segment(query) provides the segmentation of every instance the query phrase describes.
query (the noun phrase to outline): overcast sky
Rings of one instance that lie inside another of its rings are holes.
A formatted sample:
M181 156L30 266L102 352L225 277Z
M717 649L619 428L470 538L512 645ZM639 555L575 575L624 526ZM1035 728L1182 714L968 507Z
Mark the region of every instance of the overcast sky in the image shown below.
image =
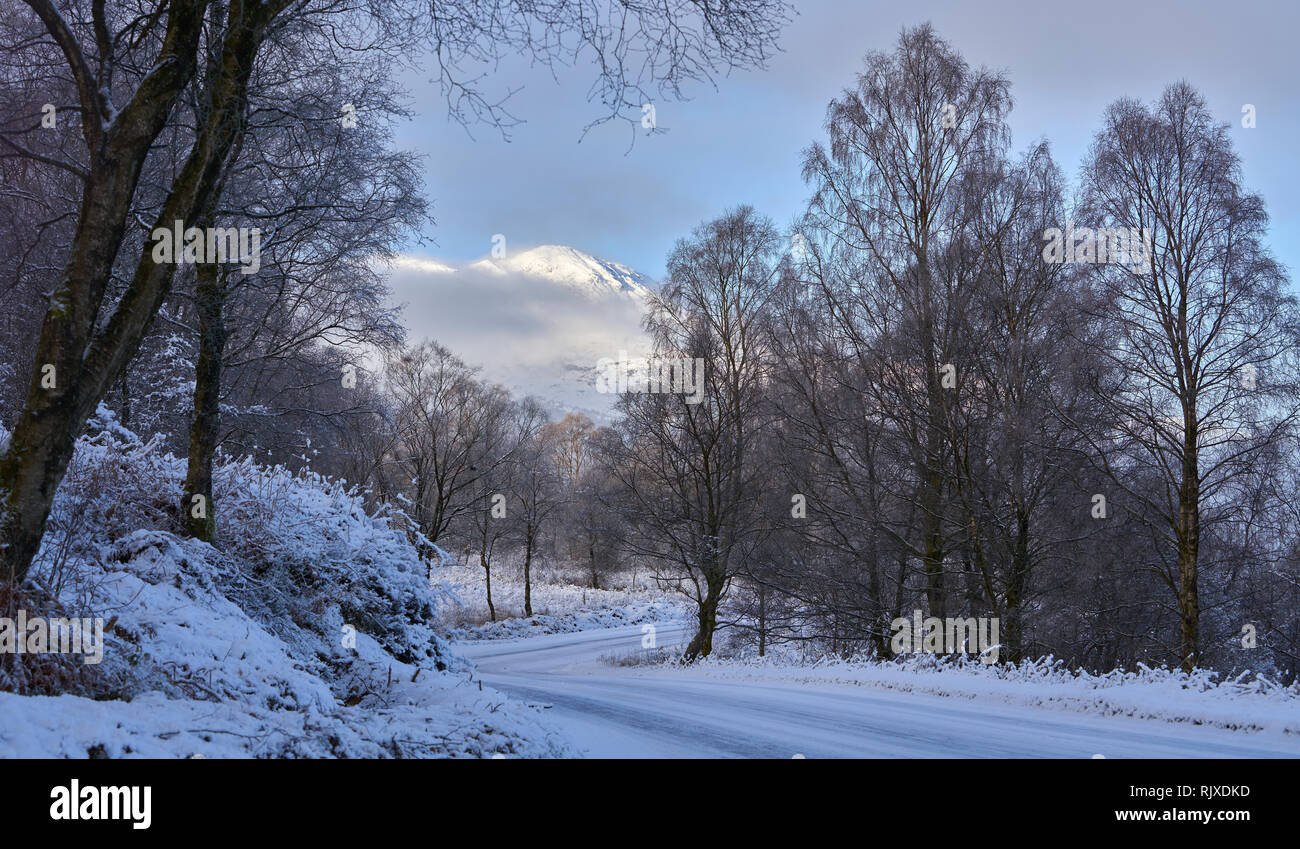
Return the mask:
M1294 157L1300 135L1296 34L1300 27L1300 2L1279 2L1095 2L1071 5L1030 2L834 2L805 0L768 70L719 79L718 88L696 85L688 103L657 102L657 120L667 134L638 138L629 153L630 130L626 124L600 126L579 143L582 128L600 112L584 98L593 75L587 67L560 70L557 83L548 72L506 63L491 80L497 91L523 86L510 105L523 120L506 143L494 129L477 127L472 140L459 125L449 122L438 89L419 73L405 79L419 118L399 131L400 144L427 156L427 188L438 224L427 235L438 243L416 251L458 262L488 254L493 234L505 234L509 248L547 243L566 244L621 262L659 279L674 240L729 206L748 202L783 226L793 221L809 192L800 177L801 149L822 136L826 103L852 82L865 51L892 48L900 28L929 20L971 63L1005 70L1012 82L1014 148L1018 151L1039 138L1049 139L1058 162L1075 182L1081 161L1106 105L1123 94L1151 100L1170 82L1184 77L1205 93L1213 110L1230 124L1249 187L1263 194L1272 213L1272 248L1295 275L1300 268L1300 202ZM1248 102L1258 109L1255 129L1241 128L1241 108Z

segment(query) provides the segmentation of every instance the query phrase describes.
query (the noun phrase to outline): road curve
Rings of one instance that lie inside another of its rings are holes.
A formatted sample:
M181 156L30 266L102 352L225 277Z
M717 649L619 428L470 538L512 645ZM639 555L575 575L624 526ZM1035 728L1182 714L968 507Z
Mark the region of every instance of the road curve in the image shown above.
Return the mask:
M1300 757L1300 741L1196 726L870 689L858 686L715 680L684 671L681 677L610 664L609 659L642 652L642 625L508 640L461 643L456 650L473 660L484 684L547 709L547 716L589 757L948 757L1007 758L1176 757L1223 758ZM683 643L691 634L685 625L670 623L656 625L656 643L664 648Z

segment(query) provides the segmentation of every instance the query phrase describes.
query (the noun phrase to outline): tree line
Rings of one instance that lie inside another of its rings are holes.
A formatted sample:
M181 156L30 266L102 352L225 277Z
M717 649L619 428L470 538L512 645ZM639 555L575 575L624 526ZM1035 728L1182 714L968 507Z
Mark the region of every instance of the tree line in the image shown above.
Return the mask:
M177 530L221 545L221 509L212 492L213 463L221 451L312 469L353 482L407 525L414 544L478 558L488 590L502 550L520 552L531 615L531 568L540 555L580 563L593 587L621 568L641 568L693 600L699 623L685 657L708 656L720 631L766 648L779 642L890 658L890 622L912 614L1000 618L1004 661L1051 655L1094 670L1155 663L1296 672L1300 633L1296 500L1299 324L1286 272L1268 251L1264 201L1244 187L1230 132L1191 85L1177 81L1151 104L1122 98L1106 109L1075 184L1067 181L1045 141L1012 151L1010 80L969 64L927 25L902 32L892 50L868 54L857 80L828 106L824 138L804 152L808 207L785 229L743 205L701 225L678 243L645 324L657 358L703 362L703 399L666 392L624 394L608 428L574 414L552 422L536 399L515 399L436 342L409 342L386 296L381 262L430 222L416 160L392 147L392 127L407 114L393 74L412 56L432 49L452 115L508 127L509 115L461 67L515 48L549 61L568 56L569 41L537 38L537 27L571 35L604 57L623 56L628 31L659 58L642 79L615 61L601 63L596 91L611 116L637 115L647 91L707 77L716 63L759 66L774 43L787 7L758 0L715 8L684 43L697 4L629 8L640 28L609 27L588 2L451 4L434 17L420 4L181 2L131 5L0 0L0 262L10 301L0 336L0 407L12 436L0 462L0 539L6 583L26 581L76 438L99 403L189 459L184 502L175 506ZM197 231L253 225L261 230L260 266L155 260L149 234L178 222Z
M582 59L596 69L589 96L602 110L596 121L624 120L634 127L642 104L734 68L762 67L791 12L783 0L745 0L720 8L695 0L650 5L594 0L341 3L330 0L186 0L108 3L103 0L0 0L0 266L7 293L0 392L10 439L0 459L0 579L10 588L23 585L39 552L55 493L68 467L77 438L100 403L109 402L134 427L160 432L189 458L185 497L174 509L181 531L219 542L220 508L212 494L212 469L217 447L293 464L314 455L325 468L353 465L346 448L381 410L354 383L360 350L393 351L404 335L394 312L386 308L381 263L429 221L416 160L392 147L393 123L410 115L395 77L406 68L433 74L450 117L463 124L484 123L505 133L514 123L506 92L493 91L486 72L503 56L521 55L542 66ZM257 229L258 258L212 256L222 232ZM152 236L174 230L186 242L160 254Z
M618 429L624 445L612 467L635 500L633 548L686 575L700 621L687 657L709 654L715 629L730 624L759 641L808 641L832 651L891 657L890 623L919 609L934 617L1000 617L1003 659L1051 655L1094 670L1145 663L1273 670L1294 678L1300 635L1295 509L1300 321L1285 269L1268 252L1264 200L1245 189L1229 131L1188 82L1172 83L1153 104L1120 98L1107 109L1072 188L1043 140L1016 155L1009 145L1010 82L1000 74L972 67L927 25L904 31L892 51L869 53L855 83L828 105L825 140L806 149L802 173L812 192L806 210L785 233L743 205L699 227L672 252L666 285L647 323L659 356L703 357L709 378L703 404L670 394L628 395Z

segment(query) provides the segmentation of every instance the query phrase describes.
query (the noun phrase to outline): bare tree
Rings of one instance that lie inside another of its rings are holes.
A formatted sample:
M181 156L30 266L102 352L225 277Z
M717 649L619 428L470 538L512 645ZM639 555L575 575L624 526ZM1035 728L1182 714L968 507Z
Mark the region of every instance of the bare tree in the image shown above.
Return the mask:
M688 591L697 608L698 630L684 653L687 661L710 654L719 604L759 536L760 523L754 496L764 476L755 449L764 434L763 395L768 362L762 335L763 314L774 289L782 243L774 226L746 206L698 227L690 238L679 241L669 260L669 280L647 319L656 360L676 361L680 368L700 360L704 372L702 397L688 397L687 393L626 394L621 402L626 450L615 472L629 492L631 516L640 527L630 549L675 569L690 583Z
M617 434L609 428L597 428L588 417L580 413L568 413L564 418L550 426L562 498L562 514L559 524L570 558L584 560L591 589L601 589L601 580L619 564L624 535L618 505L623 495L612 469L622 451L623 445ZM637 573L633 563L634 586Z
M518 513L517 517L519 532L524 548L523 576L524 580L524 616L532 617L532 563L542 531L559 509L562 503L553 432L548 426L547 415L537 400L529 396L517 404L513 425L517 446L513 460L512 489Z
M431 45L453 114L482 116L499 123L503 113L476 88L477 75L459 76L466 66L518 51L544 63L591 53L599 70L596 91L615 115L650 85L671 96L686 79L710 79L716 68L761 66L788 14L785 3L753 0L716 7L693 0L650 6L600 0L500 0L446 4L430 9L422 2L339 4L325 0L173 0L130 7L78 0L24 0L44 33L35 33L28 17L9 29L20 34L6 46L41 63L57 62L73 83L81 146L67 155L46 156L23 143L40 122L4 122L4 148L44 167L66 172L81 184L76 227L42 326L27 397L0 465L3 506L0 525L4 562L15 581L22 581L36 552L55 491L70 461L74 440L96 405L130 360L171 288L176 264L155 261L140 235L126 238L135 220L148 221L154 229L207 226L228 166L246 128L249 82L266 40L319 26L346 49L383 51L392 62L418 55L416 43ZM202 112L180 166L144 219L136 193L163 129L185 124L177 104L191 82L197 82ZM119 296L110 297L110 282L119 266L126 281Z
M969 331L975 343L969 346L965 403L953 411L954 484L967 527L963 559L973 578L972 588L1002 621L1002 660L1018 662L1024 655L1027 610L1037 590L1032 581L1039 567L1078 540L1083 513L1074 483L1079 469L1082 438L1075 428L1084 387L1078 377L1091 356L1087 347L1071 343L1070 326L1081 300L1077 277L1069 266L1042 262L1042 236L1064 213L1063 180L1045 145L1040 143L1015 164L995 159L987 170L968 175L967 231L977 248L978 286L970 304Z
M1187 83L1176 83L1151 107L1126 98L1110 106L1087 163L1082 215L1091 229L1147 232L1150 257L1134 256L1093 266L1102 307L1094 317L1104 325L1111 343L1100 352L1109 367L1094 376L1096 397L1113 412L1115 434L1093 434L1098 460L1131 500L1133 513L1154 524L1165 542L1159 574L1176 598L1179 622L1179 660L1189 670L1201 660L1199 584L1205 519L1228 514L1206 510L1228 495L1230 485L1264 449L1290 434L1300 408L1300 386L1296 383L1298 346L1296 302L1284 291L1285 275L1263 243L1268 220L1262 199L1243 190L1239 164L1224 125L1215 122L1202 97Z
M191 535L212 541L218 507L211 492L213 455L220 440L220 403L239 411L237 390L244 388L259 421L275 414L277 405L301 413L312 408L304 399L313 380L356 388L356 364L345 363L351 352L367 346L388 347L400 341L403 332L395 311L384 304L387 288L375 265L391 255L397 240L423 220L425 206L413 157L389 151L390 119L401 113L380 56L341 50L329 40L309 31L270 46L250 85L248 126L225 181L212 221L225 226L255 225L261 233L258 270L251 275L213 264L199 264L194 294L198 346L187 477L182 506L182 522ZM299 372L311 371L309 350L327 366L289 391L283 386L269 405L265 393L248 393L246 384L260 382L261 370L281 368L291 359ZM337 117L335 102L348 90L364 107L345 127ZM332 406L320 415L336 419L355 414L357 407L336 405L347 392L331 394ZM197 494L207 507L199 516L188 505ZM223 371L231 371L236 385L222 392Z
M197 222L208 215L227 155L241 137L248 80L257 52L271 25L291 0L223 5L177 0L168 4L166 14L109 14L104 3L94 3L90 19L62 14L50 0L29 0L28 4L57 46L75 84L84 152L77 160L48 163L76 174L82 180L82 200L76 232L42 327L26 401L0 465L0 485L4 498L0 537L8 572L21 582L36 552L55 491L70 460L75 436L133 353L170 288L174 265L154 262L148 249L138 256L125 293L115 305L105 304L109 281L126 233L143 165L183 91L199 71L200 47L206 23L211 27L213 60L201 71L204 111L191 147L154 220L155 228L170 228L175 221Z
M506 422L510 412L510 399L502 388L486 386L479 381L474 370L437 343L427 342L390 356L386 369L386 382L394 404L392 413L396 439L393 453L385 463L400 471L398 493L408 498L420 530L429 541L436 543L461 516L481 510L485 482L512 458L514 448Z

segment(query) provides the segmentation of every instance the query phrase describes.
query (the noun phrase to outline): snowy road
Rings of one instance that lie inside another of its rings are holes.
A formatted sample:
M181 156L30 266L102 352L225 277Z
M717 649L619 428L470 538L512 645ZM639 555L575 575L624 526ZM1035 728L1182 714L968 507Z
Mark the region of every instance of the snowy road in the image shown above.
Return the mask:
M1187 725L878 690L848 685L710 680L698 671L648 671L611 665L605 659L641 652L641 627L631 627L461 644L456 649L473 660L484 683L531 703L550 706L545 715L590 756L697 757L1030 757L1089 758L1096 754L1114 757L1299 757L1300 741ZM691 635L683 626L665 624L657 627L658 646L667 647L683 642Z

